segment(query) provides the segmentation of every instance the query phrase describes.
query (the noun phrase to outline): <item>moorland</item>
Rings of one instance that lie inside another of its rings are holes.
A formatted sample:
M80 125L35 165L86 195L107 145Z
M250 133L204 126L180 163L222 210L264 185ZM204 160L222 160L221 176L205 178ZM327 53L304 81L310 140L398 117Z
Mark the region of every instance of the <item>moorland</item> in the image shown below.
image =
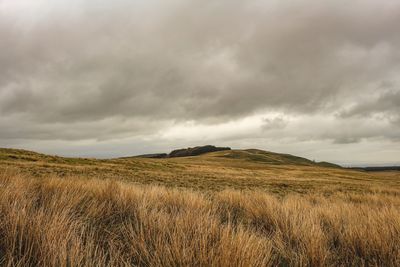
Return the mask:
M68 158L15 149L0 149L0 264L6 266L400 266L400 173L395 171L369 172L345 168L326 162L315 162L304 158L254 149L216 151L195 156L162 158L128 157L113 159Z

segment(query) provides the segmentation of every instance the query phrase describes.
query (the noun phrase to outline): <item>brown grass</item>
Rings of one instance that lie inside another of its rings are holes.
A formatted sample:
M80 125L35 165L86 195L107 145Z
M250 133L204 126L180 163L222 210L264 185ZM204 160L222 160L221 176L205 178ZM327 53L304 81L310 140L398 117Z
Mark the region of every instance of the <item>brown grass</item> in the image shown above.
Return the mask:
M263 192L227 190L213 193L201 193L183 189L169 189L151 186L136 186L109 180L47 177L35 178L3 171L0 175L0 263L5 266L277 266L400 266L400 191L393 189L381 189L366 193L339 193L328 196L312 194L302 196L293 194L280 198Z
M145 159L137 158L98 160L94 159L66 158L45 155L27 151L0 148L0 170L13 168L31 177L46 177L51 176L64 177L79 176L84 179L114 179L131 183L157 185L175 188L183 188L200 191L209 191L216 192L228 189L241 190L260 190L273 194L282 196L290 194L308 194L318 192L328 195L338 191L350 193L361 193L383 187L394 188L400 190L400 172L366 172L337 168L328 168L317 166L309 166L285 162L281 164L275 164L247 158L233 158L221 157L217 152L195 157L172 158L166 159ZM233 156L241 155L240 153Z

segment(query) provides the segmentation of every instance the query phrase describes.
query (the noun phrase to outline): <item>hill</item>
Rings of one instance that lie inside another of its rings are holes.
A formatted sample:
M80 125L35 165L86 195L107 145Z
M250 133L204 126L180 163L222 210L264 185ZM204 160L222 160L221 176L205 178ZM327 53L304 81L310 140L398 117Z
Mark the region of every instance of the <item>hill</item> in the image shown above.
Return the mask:
M304 158L288 154L284 154L265 151L257 149L233 150L228 147L217 147L210 145L200 146L191 148L177 149L170 152L169 154L165 153L147 154L134 156L140 158L163 158L186 157L190 157L204 155L218 157L224 157L226 158L243 160L251 162L253 161L267 164L278 165L291 165L318 166L336 168L341 168L341 166L327 162L317 162ZM128 159L132 157L124 157ZM213 153L218 152L220 153Z
M302 157L294 156L295 155L277 153L265 151L257 149L248 149L244 150L236 150L226 151L219 153L213 153L212 156L217 156L234 159L239 159L243 160L275 165L292 165L315 166L341 168L341 166L332 163L324 162L316 162Z
M371 190L376 187L385 186L398 187L400 183L398 172L379 172L369 173L361 171L345 169L329 163L317 163L304 158L254 149L218 151L195 156L154 159L155 158L139 158L135 157L111 159L69 158L42 154L25 150L9 149L0 149L0 169L16 169L20 172L37 177L44 177L50 175L56 175L61 177L80 176L87 178L114 179L140 184L152 184L172 187L189 188L204 191L219 191L227 188L240 189L262 190L276 194L319 192L329 193L338 190L346 192L350 191Z
M400 185L399 172L368 172L341 168L325 163L318 163L299 157L253 149L218 151L195 156L164 158L126 158L102 160L81 158L67 158L14 149L0 149L0 265L9 266L381 266L400 266L400 247L398 242L400 235Z

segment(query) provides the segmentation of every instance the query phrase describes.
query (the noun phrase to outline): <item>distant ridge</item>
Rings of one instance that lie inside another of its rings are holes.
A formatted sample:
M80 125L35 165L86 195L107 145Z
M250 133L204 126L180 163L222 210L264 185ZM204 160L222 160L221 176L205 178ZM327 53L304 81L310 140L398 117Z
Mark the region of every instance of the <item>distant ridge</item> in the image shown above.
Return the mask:
M145 154L136 156L134 157L147 158L167 158L168 156L168 154L166 153L154 153L152 154Z
M234 150L228 147L217 147L210 144L205 146L200 146L174 150L168 154L166 153L157 153L111 159L77 158L64 157L48 155L25 150L0 148L0 160L19 162L43 162L55 164L80 164L91 165L109 161L116 162L119 160L127 160L137 158L161 159L190 157L194 161L201 160L219 162L223 159L232 159L231 163L235 162L234 164L258 163L270 165L286 165L309 166L313 166L333 168L342 168L341 166L327 162L316 162L305 158L287 154L278 153L256 149ZM365 168L352 168L361 171L373 171L398 170L398 167L369 167Z
M400 171L400 166L373 166L369 167L350 167L349 169L361 170L369 172L380 171Z

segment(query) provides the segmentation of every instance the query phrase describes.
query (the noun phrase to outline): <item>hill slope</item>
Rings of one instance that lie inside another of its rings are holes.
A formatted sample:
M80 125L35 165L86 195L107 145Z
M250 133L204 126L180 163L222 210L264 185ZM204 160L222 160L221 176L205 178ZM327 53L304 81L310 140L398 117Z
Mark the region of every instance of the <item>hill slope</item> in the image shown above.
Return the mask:
M311 166L315 165L323 167L340 168L342 166L327 162L317 162L304 158L288 154L284 154L272 152L256 149L234 150L228 147L217 147L209 145L201 146L190 148L172 150L169 154L165 153L146 154L135 156L137 158L169 158L182 157L205 156L223 157L232 159L250 161L275 165L277 164L304 165ZM122 159L135 158L133 157L125 157Z
M324 162L315 162L305 158L292 155L265 151L257 149L247 149L245 150L234 150L218 152L208 153L209 156L223 157L233 159L238 159L252 162L256 162L275 165L293 165L312 166L333 167L340 168L340 166L332 163Z
M152 184L176 187L192 188L196 190L217 191L228 188L241 189L262 190L279 194L286 194L291 192L304 193L317 191L327 193L337 190L344 191L353 191L370 190L381 186L400 187L399 172L386 172L368 173L355 170L342 169L328 163L316 163L305 158L253 149L221 151L209 153L198 156L156 159L142 158L124 158L103 160L80 158L69 158L47 155L29 151L12 149L0 149L0 169L14 169L22 173L26 173L35 177L42 177L50 174L62 177L77 176L88 178L115 179L141 184Z

